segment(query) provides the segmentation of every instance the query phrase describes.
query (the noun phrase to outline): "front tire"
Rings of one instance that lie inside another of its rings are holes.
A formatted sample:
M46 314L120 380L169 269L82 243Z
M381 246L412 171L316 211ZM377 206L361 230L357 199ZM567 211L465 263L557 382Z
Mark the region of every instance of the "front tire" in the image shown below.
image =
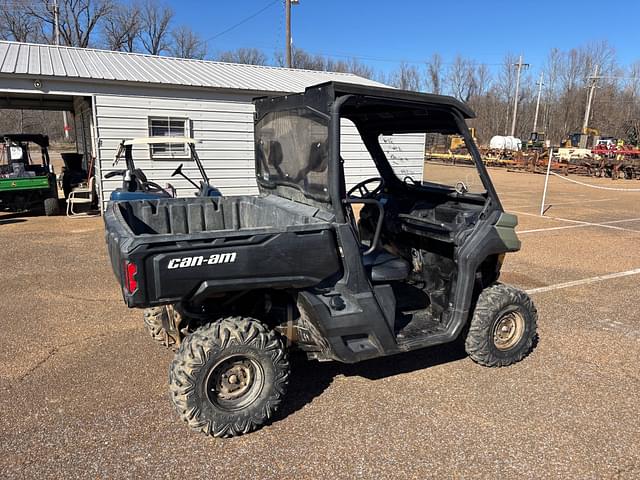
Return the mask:
M465 349L468 354L475 362L485 366L498 367L510 365L519 361L528 355L533 348L537 326L537 311L530 297L523 291L511 286L497 283L482 291L477 301L473 317L470 323L465 342Z
M44 212L46 216L54 216L60 214L60 207L59 202L57 198L52 197L44 199Z
M280 336L255 319L240 317L228 317L200 327L183 341L170 367L169 380L171 399L179 415L191 428L216 437L229 437L251 432L266 423L279 406L285 393L290 373L290 366L284 343Z

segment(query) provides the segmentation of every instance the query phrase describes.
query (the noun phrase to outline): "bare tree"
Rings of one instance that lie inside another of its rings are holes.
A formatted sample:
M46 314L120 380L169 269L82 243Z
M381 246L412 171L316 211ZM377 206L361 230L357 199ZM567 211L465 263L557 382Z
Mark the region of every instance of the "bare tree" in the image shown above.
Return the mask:
M400 64L397 70L393 73L391 82L393 86L405 90L420 91L423 83L422 77L418 69L413 65L411 65L403 61Z
M580 49L584 52L586 63L586 68L588 72L592 72L595 66L598 65L600 70L606 72L612 72L616 70L617 66L615 48L609 44L606 40L602 40L602 41L589 43Z
M146 0L141 7L141 28L139 34L139 38L144 50L148 53L154 55L159 55L170 48L170 24L173 18L174 14L173 10L167 6L152 0Z
M352 58L347 61L347 67L345 71L365 78L373 79L375 73L373 68L361 62L355 58Z
M13 0L9 1L5 0L0 3L0 39L21 42L36 42L42 38L42 21L36 17L26 14L26 7L30 2L23 0L19 1Z
M484 96L490 88L492 83L491 74L486 64L477 64L473 73L474 77L475 92L474 90L473 95L478 96Z
M470 60L464 58L458 54L455 58L448 71L448 84L451 91L452 95L462 101L467 102L475 91L477 87L474 75L473 64Z
M326 69L326 60L323 56L310 54L302 49L292 47L292 68L312 70L325 71ZM284 59L280 56L278 59L278 63L284 66Z
M223 52L218 55L218 60L224 62L255 65L267 65L267 57L261 50L254 48L238 48L240 49Z
M204 59L207 53L206 43L201 39L199 35L186 25L181 25L172 31L171 34L173 41L169 49L170 55L181 58Z
M635 120L633 119L640 120L638 104L638 100L640 95L640 61L636 61L629 66L626 72L627 81L624 87L623 98L624 105L626 106L626 121Z
M324 64L321 69L326 71L335 72L350 73L367 78L372 78L374 74L373 69L354 58L347 60L337 60L330 58L324 58ZM317 61L319 57L315 57Z
M119 4L115 5L111 12L104 18L103 34L105 46L111 50L119 51L134 52L136 48L136 41L140 34L141 26L141 10L138 4L133 3L129 4Z
M426 66L427 70L427 75L426 80L427 86L427 90L435 94L441 94L443 89L442 88L443 79L442 78L442 72L443 68L442 57L438 53L434 53L429 61L428 61Z
M513 97L515 94L516 72L513 66L517 61L516 55L509 53L504 56L501 70L499 72L496 84L496 94L500 96L501 100L501 107L500 117L504 119L503 130L502 134L507 134L510 123L511 113L511 107L513 103ZM494 132L496 135L498 132Z
M103 18L110 13L114 6L113 0L59 0L59 20L60 42L65 45L86 48L93 44L93 37L97 27ZM38 2L28 2L24 12L46 25L47 34L45 35L51 43L54 37L55 21L53 0L42 0Z
M545 86L544 91L544 109L543 120L544 130L548 137L556 137L560 134L552 130L553 126L551 120L555 117L557 108L559 95L558 90L558 83L559 73L561 68L562 56L561 51L554 47L548 54L544 69L545 76L544 79Z

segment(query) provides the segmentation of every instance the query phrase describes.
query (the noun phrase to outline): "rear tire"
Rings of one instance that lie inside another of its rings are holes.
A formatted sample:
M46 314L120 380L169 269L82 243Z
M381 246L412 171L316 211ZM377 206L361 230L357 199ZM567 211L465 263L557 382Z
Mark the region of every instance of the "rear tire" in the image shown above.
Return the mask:
M170 367L169 380L171 399L180 417L193 429L215 437L230 437L250 432L265 424L279 406L285 394L290 372L290 366L284 343L280 336L255 319L240 317L229 317L200 327L183 341Z
M537 326L537 311L530 297L523 291L511 286L497 283L483 290L479 296L465 341L465 349L468 354L475 362L485 366L498 367L510 365L521 360L529 354L533 348Z
M52 216L60 214L60 207L58 199L50 197L44 200L44 212L46 216Z
M177 351L179 340L174 333L169 331L164 327L165 323L174 327L175 333L175 323L172 317L174 311L172 307L168 306L146 308L144 311L144 324L145 328L149 334L154 340L173 351Z

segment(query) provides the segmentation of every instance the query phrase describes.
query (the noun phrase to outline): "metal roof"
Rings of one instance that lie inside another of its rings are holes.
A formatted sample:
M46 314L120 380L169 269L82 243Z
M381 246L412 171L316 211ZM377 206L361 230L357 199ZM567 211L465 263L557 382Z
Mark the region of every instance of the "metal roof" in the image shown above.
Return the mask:
M200 87L267 92L302 92L308 86L329 81L335 81L382 86L382 84L351 74L270 67L168 57L94 49L0 41L0 78L4 75L45 78L59 78L98 81L126 82L158 85Z

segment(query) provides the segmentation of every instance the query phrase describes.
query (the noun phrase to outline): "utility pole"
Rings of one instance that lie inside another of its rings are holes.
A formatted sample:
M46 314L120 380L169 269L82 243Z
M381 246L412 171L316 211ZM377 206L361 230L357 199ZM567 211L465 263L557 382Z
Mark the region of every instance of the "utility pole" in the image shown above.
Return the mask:
M59 11L58 0L54 0L53 4L54 24L54 34L55 44L59 46Z
M540 79L538 83L539 88L538 91L536 106L535 113L533 128L533 132L537 132L537 128L539 109L540 103L543 84L543 80L544 72L542 71L540 75Z
M528 67L530 64L523 64L523 56L520 54L518 63L514 65L517 66L517 71L516 88L514 102L512 122L510 135L515 137L515 132L517 116L518 107L520 79L521 73L523 67Z
M60 38L59 15L59 9L58 0L54 0L53 3L54 25L54 34L55 44L58 45L60 44ZM69 140L69 130L67 116L67 112L63 110L63 124L64 134L65 140Z
M291 27L291 6L299 4L299 0L285 0L286 41L286 64L288 68L292 68L292 50Z
M585 113L583 121L582 133L586 135L590 116L592 102L595 90L597 86L598 74L599 67L597 64L594 69L594 73L592 77L590 77L591 83L587 99L587 104L585 109Z

